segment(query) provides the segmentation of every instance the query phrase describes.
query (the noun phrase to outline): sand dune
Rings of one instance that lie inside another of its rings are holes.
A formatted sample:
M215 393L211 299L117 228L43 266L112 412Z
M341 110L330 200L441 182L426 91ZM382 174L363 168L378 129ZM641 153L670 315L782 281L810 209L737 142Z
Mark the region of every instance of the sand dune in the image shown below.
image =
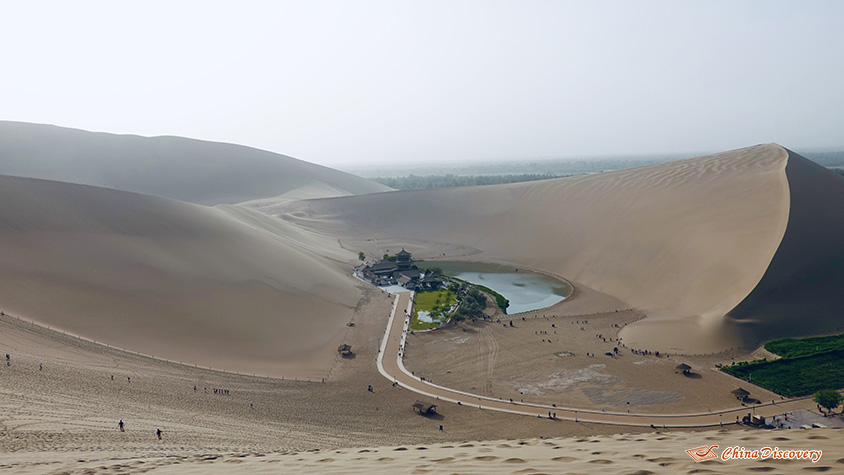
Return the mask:
M729 315L736 322L748 344L776 337L809 335L844 331L844 319L841 314L844 304L844 232L844 214L839 204L844 202L844 178L788 150L789 158L786 170L790 191L790 210L787 229L780 245L762 279L754 289Z
M23 178L0 177L0 306L2 310L99 341L156 356L228 370L284 376L300 375L325 376L336 353L331 346L337 344L361 296L358 285L338 262L357 258L337 244L259 213L238 207L210 208L166 199L86 186Z
M827 331L835 327L830 311L838 305L823 287L811 287L810 276L827 280L825 285L836 286L841 274L841 264L830 264L844 247L837 227L819 227L812 223L841 222L831 205L844 189L844 179L819 170L805 159L773 143L687 160L616 172L520 184L456 189L406 192L308 201L289 205L284 220L327 230L350 230L361 237L424 240L468 246L482 251L471 259L505 261L559 275L619 299L646 312L648 318L623 330L627 346L685 352L705 352L758 343L760 339L806 331L798 315L783 311L817 298L813 308L824 311L812 328ZM762 280L761 289L779 289L786 281L805 289L779 293L793 306L780 306L779 317L749 301L740 306ZM814 236L812 256L796 267L800 247L809 244L807 236ZM779 276L803 276L799 283ZM776 319L778 325L767 329L768 318Z
M146 137L91 132L48 125L0 121L0 174L53 180L112 188L166 197L201 204L235 203L291 193L300 196L306 188L310 197L340 196L387 191L388 187L353 175L286 156L245 146L175 137Z

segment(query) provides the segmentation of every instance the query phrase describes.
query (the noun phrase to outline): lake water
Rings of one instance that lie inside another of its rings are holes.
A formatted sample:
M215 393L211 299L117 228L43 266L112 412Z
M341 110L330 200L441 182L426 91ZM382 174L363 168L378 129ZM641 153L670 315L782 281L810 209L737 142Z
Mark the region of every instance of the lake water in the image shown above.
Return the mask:
M452 261L430 261L418 263L420 268L429 267L440 267L445 275L455 277L471 283L485 286L497 292L509 300L508 314L515 314L549 307L565 299L571 292L570 286L563 282L547 276L502 265Z
M420 321L428 323L432 323L434 319L430 316L430 312L421 310L417 312L417 319Z

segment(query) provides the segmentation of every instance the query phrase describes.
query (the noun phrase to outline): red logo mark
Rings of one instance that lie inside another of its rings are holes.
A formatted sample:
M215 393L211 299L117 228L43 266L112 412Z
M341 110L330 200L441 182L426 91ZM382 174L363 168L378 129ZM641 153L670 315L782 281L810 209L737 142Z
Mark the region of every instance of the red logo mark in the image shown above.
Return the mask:
M719 445L714 445L710 446L703 446L686 450L687 454L691 457L697 462L703 461L718 457L719 456L713 452Z

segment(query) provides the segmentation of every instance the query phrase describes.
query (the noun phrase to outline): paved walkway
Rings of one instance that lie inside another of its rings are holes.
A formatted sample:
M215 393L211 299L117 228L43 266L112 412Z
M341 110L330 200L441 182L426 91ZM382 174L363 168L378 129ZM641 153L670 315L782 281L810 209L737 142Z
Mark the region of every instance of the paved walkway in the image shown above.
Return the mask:
M632 426L649 426L659 428L684 427L711 427L736 423L736 417L742 417L751 411L767 417L799 409L816 409L811 396L780 401L775 404L768 403L754 406L741 406L722 410L682 414L655 414L618 412L545 405L491 398L434 384L414 375L404 367L403 358L406 340L409 330L413 292L397 293L377 359L378 371L389 380L405 388L433 399L486 410L492 410L534 417L549 418L549 414L556 414L556 419L583 422Z

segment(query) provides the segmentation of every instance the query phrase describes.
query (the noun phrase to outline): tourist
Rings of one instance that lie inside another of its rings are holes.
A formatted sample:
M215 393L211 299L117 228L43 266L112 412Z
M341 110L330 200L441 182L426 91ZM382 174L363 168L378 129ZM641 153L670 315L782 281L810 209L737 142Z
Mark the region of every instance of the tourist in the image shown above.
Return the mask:
M119 430L122 432L124 432L124 423L121 418L118 424Z
M160 428L157 428L156 433L158 440L161 440L162 438L162 432Z

